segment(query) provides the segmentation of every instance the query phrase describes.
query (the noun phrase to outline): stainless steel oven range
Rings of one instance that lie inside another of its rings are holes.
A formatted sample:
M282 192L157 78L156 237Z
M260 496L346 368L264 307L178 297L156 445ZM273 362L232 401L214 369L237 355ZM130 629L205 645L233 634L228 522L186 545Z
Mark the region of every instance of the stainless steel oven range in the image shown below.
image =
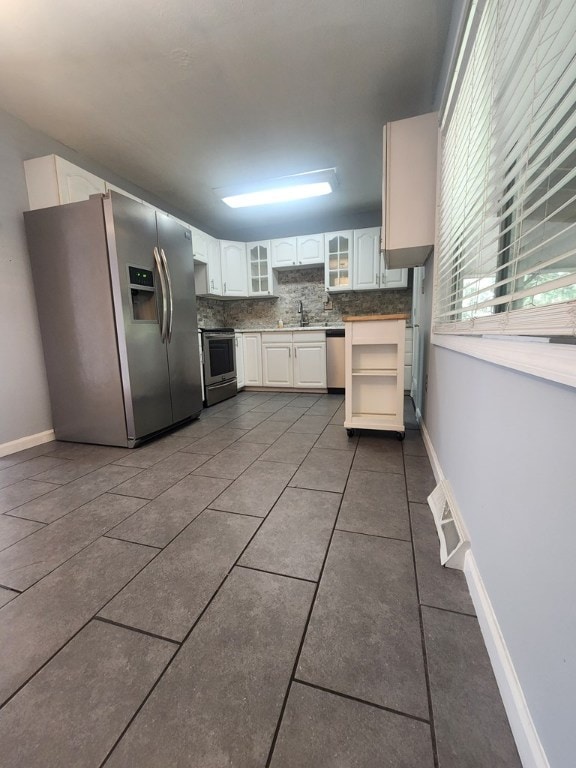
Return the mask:
M235 337L233 328L222 328L208 329L204 328L202 332L202 340L204 383L204 400L207 407L237 395L237 385L235 351Z

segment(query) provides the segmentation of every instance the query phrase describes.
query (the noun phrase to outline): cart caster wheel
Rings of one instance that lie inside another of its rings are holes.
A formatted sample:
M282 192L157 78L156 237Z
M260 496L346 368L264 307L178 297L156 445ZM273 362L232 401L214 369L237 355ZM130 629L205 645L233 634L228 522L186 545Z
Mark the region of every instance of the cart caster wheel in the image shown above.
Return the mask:
M354 429L348 428L346 429L348 437L353 437L355 433Z
M399 441L403 441L405 438L405 432L397 432L396 434L397 438Z

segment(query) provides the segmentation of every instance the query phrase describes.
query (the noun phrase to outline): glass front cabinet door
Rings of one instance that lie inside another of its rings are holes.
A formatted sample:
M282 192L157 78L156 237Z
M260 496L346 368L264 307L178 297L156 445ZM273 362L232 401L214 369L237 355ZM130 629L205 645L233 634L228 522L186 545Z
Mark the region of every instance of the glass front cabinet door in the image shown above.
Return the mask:
M249 290L251 296L272 295L272 278L270 241L261 241L263 242L247 243Z
M353 235L352 231L344 231L331 233L325 235L325 284L326 290L333 292L338 291L348 291L352 289L352 251Z

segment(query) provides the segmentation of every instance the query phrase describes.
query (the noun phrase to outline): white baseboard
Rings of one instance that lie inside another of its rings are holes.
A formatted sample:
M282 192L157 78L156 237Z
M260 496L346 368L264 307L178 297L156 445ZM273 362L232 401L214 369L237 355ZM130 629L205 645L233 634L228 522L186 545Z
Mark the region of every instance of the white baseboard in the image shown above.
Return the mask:
M550 768L549 763L532 720L524 695L490 600L471 550L466 553L464 571L484 640L495 675L519 754L524 768Z
M0 457L3 457L19 451L49 442L55 440L54 430L48 430L43 432L31 435L12 441L0 444Z
M437 484L445 480L444 475L430 437L425 424L422 420L419 421L420 427L423 439L428 455Z
M524 695L490 600L479 571L471 548L465 553L464 572L481 630L520 757L524 768L550 768L549 763L532 720ZM422 421L420 424L422 435L435 478L438 483L447 481L425 425ZM458 506L454 503L453 513L470 541L462 515Z

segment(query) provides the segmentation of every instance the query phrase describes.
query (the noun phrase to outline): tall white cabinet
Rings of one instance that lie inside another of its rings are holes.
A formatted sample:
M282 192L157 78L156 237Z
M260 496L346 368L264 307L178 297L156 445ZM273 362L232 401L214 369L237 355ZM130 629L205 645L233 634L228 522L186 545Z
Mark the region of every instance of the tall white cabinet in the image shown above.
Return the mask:
M345 331L345 426L350 436L357 429L370 429L397 432L399 438L403 439L405 432L403 415L404 401L404 355L406 324L406 315L384 315L361 318L346 318Z
M262 362L261 333L257 332L253 333L243 333L244 357L244 380L245 386L262 386Z
M239 333L235 333L235 360L236 364L237 386L237 390L244 388L245 384L244 346L243 334Z

